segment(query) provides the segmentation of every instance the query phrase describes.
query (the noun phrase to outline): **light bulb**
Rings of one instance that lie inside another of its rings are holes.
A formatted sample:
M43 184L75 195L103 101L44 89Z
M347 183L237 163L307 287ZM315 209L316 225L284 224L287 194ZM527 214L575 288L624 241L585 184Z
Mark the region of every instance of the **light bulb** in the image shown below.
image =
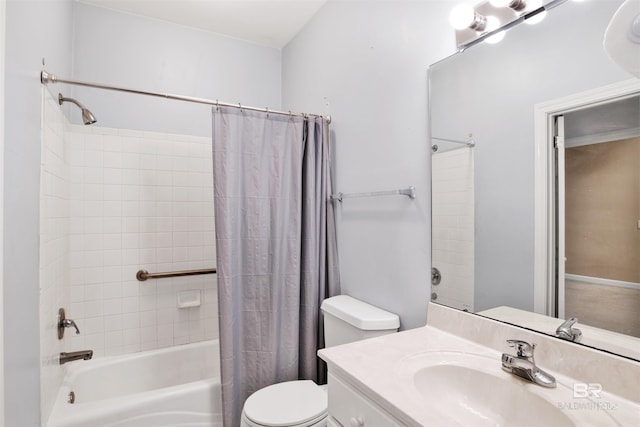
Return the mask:
M453 9L450 15L450 22L453 27L457 30L462 30L467 28L472 25L475 19L475 13L473 9L470 5L466 4L460 4Z
M499 28L499 21L496 17L492 16L487 16L487 24L486 31L489 32L493 31ZM501 31L485 39L486 43L494 44L499 42L503 39L505 35L505 31Z
M511 0L490 0L491 5L492 5L495 7L499 8L507 6L513 1Z

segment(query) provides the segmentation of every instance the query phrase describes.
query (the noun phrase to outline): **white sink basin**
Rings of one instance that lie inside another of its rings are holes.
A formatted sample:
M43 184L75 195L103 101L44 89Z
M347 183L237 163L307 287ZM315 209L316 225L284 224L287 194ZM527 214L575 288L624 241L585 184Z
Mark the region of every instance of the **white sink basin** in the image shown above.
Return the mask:
M396 372L401 377L412 380L414 388L438 426L472 426L476 427L491 426L551 426L558 427L584 425L596 425L601 426L618 425L606 411L590 411L586 412L569 409L590 402L586 399L576 399L573 395L573 384L563 384L559 380L556 388L547 388L531 383L502 370L499 355L487 355L452 352L426 352L404 357Z
M414 384L418 390L429 403L445 410L452 422L467 426L551 426L558 427L576 425L561 410L548 401L529 391L523 381L514 382L479 370L453 364L445 364L426 367L417 371L414 377Z

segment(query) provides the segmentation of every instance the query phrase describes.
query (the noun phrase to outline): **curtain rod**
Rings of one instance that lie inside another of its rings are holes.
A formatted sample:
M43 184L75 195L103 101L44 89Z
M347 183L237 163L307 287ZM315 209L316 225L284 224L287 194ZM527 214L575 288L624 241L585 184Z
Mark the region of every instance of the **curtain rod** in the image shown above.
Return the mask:
M155 92L145 91L135 89L125 88L102 84L64 79L60 78L42 69L40 76L41 84L56 83L63 83L80 86L131 93L135 94L151 96L174 100L197 103L214 106L220 106L237 108L249 110L284 115L309 117L307 116L324 117L329 124L331 121L331 116L324 116L316 114L296 113L289 111L283 111L271 110L267 108L259 108L241 105L240 103L234 104L193 97Z

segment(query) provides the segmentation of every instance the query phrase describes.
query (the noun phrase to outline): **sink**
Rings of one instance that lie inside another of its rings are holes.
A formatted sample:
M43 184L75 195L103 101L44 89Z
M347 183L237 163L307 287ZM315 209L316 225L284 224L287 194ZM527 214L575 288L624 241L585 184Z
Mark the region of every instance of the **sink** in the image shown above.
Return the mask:
M565 414L552 403L529 391L523 380L511 381L476 369L454 364L443 364L426 367L417 371L414 376L414 384L423 397L429 400L430 405L443 409L453 424L457 423L467 426L552 426L556 427L576 425Z
M399 379L405 379L412 384L418 398L429 415L429 419L438 426L510 426L551 426L558 427L584 425L613 426L618 425L607 410L579 411L573 409L593 402L586 399L576 399L573 394L573 384L561 376L556 388L547 388L531 383L502 370L500 358L500 353L490 354L479 354L459 352L445 352L437 351L416 353L405 357L396 365L396 374Z

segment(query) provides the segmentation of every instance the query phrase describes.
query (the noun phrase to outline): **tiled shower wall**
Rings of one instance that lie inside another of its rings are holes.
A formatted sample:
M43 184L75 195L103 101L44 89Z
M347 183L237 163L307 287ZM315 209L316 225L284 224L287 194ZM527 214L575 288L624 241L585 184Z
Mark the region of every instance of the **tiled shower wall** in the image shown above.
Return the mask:
M65 343L57 339L57 314L60 307L68 307L70 296L69 282L70 278L70 240L69 236L70 218L70 176L64 139L67 126L66 119L50 92L43 85L42 122L42 149L40 187L40 203L41 207L40 222L40 264L39 269L40 285L40 340L41 372L41 411L44 420L48 417L62 380L63 371L59 368L58 357Z
M99 356L134 352L215 338L217 333L216 275L210 275L137 281L136 273L139 269L158 272L215 267L215 250L211 140L206 138L80 126L72 126L68 141L71 174L71 226L70 231L71 261L71 314L83 332L70 340L72 349L91 348ZM177 308L177 298L184 291L193 291L200 296L201 306L188 308Z
M70 315L80 327L81 335L70 334L68 350L93 349L96 356L122 354L217 338L217 296L215 275L210 275L137 281L136 272L140 269L156 272L215 267L215 250L211 140L207 138L73 125L68 134L71 191L70 196ZM200 297L200 306L178 309L177 298L186 291Z
M211 140L207 138L70 125L51 93L43 87L42 129L40 256L41 405L43 420L48 418L64 374L58 362L59 352L92 349L95 357L128 353L216 338L218 333L216 276L212 275L137 281L134 275L140 269L156 272L215 267L215 250ZM57 314L60 307L66 308L67 317L76 321L81 333L77 336L72 329L67 329L63 340L57 340ZM200 306L178 309L176 300L184 292L200 297Z
M431 288L437 295L437 302L461 309L474 310L474 264L475 260L474 237L474 177L473 148L461 148L450 151L434 154L432 158L432 265L440 270L442 277L441 283Z

